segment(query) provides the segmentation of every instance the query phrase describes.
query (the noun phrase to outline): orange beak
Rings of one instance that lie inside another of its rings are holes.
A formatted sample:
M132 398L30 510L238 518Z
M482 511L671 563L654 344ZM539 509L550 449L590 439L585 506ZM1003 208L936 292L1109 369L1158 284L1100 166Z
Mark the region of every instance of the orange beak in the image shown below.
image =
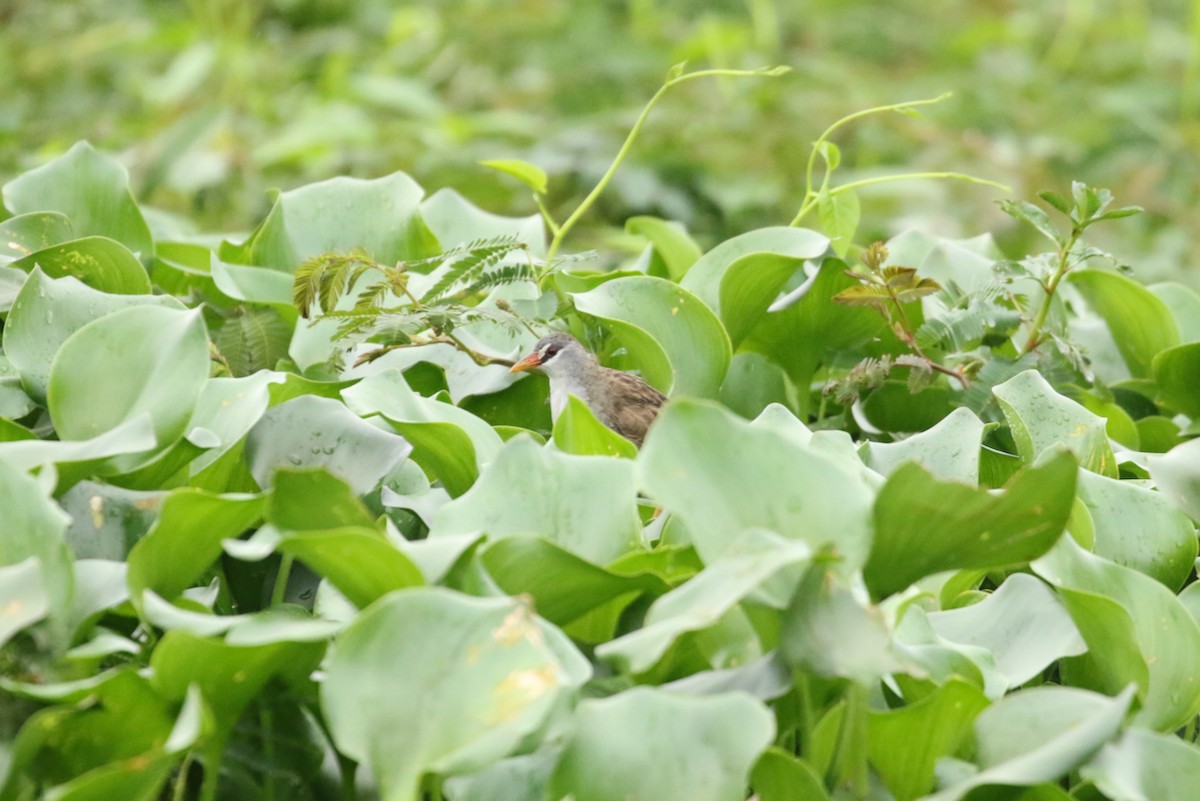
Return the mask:
M514 364L510 369L510 373L516 373L530 370L541 365L541 360L538 353L534 352L523 358Z

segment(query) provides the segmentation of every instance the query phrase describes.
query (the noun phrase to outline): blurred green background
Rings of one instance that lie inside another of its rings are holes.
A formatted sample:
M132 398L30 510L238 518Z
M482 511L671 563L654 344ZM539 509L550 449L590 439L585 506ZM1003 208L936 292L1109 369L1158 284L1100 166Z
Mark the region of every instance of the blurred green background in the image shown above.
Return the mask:
M1200 184L1200 4L1173 0L975 0L896 0L889 2L750 0L441 0L436 3L398 3L381 0L5 0L0 3L0 69L6 76L0 111L0 173L5 179L47 160L84 138L128 165L140 200L164 211L154 225L175 232L244 233L269 209L268 188L284 189L342 174L369 177L404 169L430 191L450 185L484 208L517 215L535 212L527 190L512 179L478 166L482 158L523 158L551 173L550 206L561 220L603 172L638 113L672 64L686 60L690 68L789 65L795 70L783 78L695 81L672 91L656 109L633 154L571 245L621 248L620 225L633 213L682 220L704 246L747 229L789 222L800 201L809 143L835 119L862 108L955 92L917 119L890 113L857 123L835 136L845 159L838 182L898 171L959 171L1006 183L1017 197L1032 198L1039 189L1068 190L1072 178L1114 190L1118 204L1140 204L1150 213L1110 227L1099 240L1147 281L1169 276L1197 286L1191 243ZM912 226L943 237L992 232L1013 255L1045 247L996 209L997 190L958 182L894 182L863 191L862 244Z

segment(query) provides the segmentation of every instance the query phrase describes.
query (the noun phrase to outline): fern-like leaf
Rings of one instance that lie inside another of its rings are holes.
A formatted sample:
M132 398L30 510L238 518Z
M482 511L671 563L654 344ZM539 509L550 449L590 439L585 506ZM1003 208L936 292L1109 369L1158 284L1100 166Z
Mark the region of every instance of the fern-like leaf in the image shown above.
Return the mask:
M525 246L514 236L505 236L486 240L480 240L465 247L465 252L455 260L434 285L419 300L425 304L434 302L457 284L468 281L493 266L514 250L521 249Z
M239 377L249 375L262 369L273 369L279 360L287 357L292 331L273 309L254 309L227 319L214 336L215 344L233 376Z

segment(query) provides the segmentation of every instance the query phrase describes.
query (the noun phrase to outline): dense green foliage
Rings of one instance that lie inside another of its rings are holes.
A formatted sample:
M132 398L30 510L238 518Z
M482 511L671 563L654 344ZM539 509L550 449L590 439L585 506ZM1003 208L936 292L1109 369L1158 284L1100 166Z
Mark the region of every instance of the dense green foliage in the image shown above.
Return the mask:
M674 46L722 66L694 72L672 67L659 93L610 140L603 118L648 71L645 49L622 44L599 64L627 64L620 81L583 67L570 79L605 101L585 110L536 79L603 40L547 37L554 25L630 26L632 42L660 42L685 18L650 1L613 9L531 3L498 29L497 16L311 0L266 5L195 1L186 25L174 5L146 3L147 28L119 32L132 47L102 75L118 87L163 62L172 65L133 106L57 108L105 116L134 171L83 141L46 161L16 136L6 158L32 162L4 183L0 246L0 799L441 799L865 801L1190 801L1200 783L1200 592L1195 571L1200 500L1200 299L1184 273L1162 282L1164 250L1139 251L1192 189L1145 196L1063 180L1001 202L988 215L1007 250L970 213L1025 176L940 148L934 165L878 138L907 124L894 112L938 114L939 138L963 132L935 98L819 115L829 97L803 113L812 145L778 147L800 104L829 92L743 60L788 51L795 33L767 1L704 12ZM507 371L543 332L570 329L608 364L635 371L671 397L639 452L574 400L552 424L544 377ZM29 42L6 54L24 71L14 130L37 137L35 118L90 89L96 73L38 83L76 51ZM807 33L843 43L821 63L831 77L885 60L872 36L904 38L899 25L849 31L853 11L830 6ZM873 171L886 160L963 201L958 225L881 202L901 170ZM1101 166L1148 143L1101 144L1075 126L1071 79L1039 90L1061 106L1046 135L1070 137ZM1099 58L1082 44L1107 29L1069 16L1044 54L1068 75ZM429 77L477 58L441 44L497 39L529 49L459 77ZM552 130L495 113L505 94L553 93ZM1020 53L982 17L953 47ZM20 3L9 27L63 24L53 4ZM267 97L306 70L319 72L318 92L271 100ZM250 211L263 181L307 182ZM178 120L153 135L132 119L149 108ZM1127 52L1113 46L1097 80L1118 81ZM274 59L256 33L293 42L292 59ZM705 147L745 139L708 173ZM1002 76L969 92L965 105L985 105ZM572 124L595 133L572 162ZM395 136L370 161L361 159L381 130ZM338 62L335 45L355 34L362 45ZM385 77L419 63L426 82ZM625 226L618 240L603 234L605 217ZM896 85L923 86L906 68ZM696 103L726 110L706 120ZM409 159L422 169L379 169Z

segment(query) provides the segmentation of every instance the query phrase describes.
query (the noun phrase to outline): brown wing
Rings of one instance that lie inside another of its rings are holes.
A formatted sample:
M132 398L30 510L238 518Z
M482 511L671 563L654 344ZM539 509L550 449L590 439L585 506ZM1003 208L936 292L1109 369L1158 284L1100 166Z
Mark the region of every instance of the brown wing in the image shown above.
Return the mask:
M640 448L649 427L655 419L661 406L668 398L639 377L626 372L605 368L605 380L608 385L608 403L600 416L603 422L615 431L631 441Z

